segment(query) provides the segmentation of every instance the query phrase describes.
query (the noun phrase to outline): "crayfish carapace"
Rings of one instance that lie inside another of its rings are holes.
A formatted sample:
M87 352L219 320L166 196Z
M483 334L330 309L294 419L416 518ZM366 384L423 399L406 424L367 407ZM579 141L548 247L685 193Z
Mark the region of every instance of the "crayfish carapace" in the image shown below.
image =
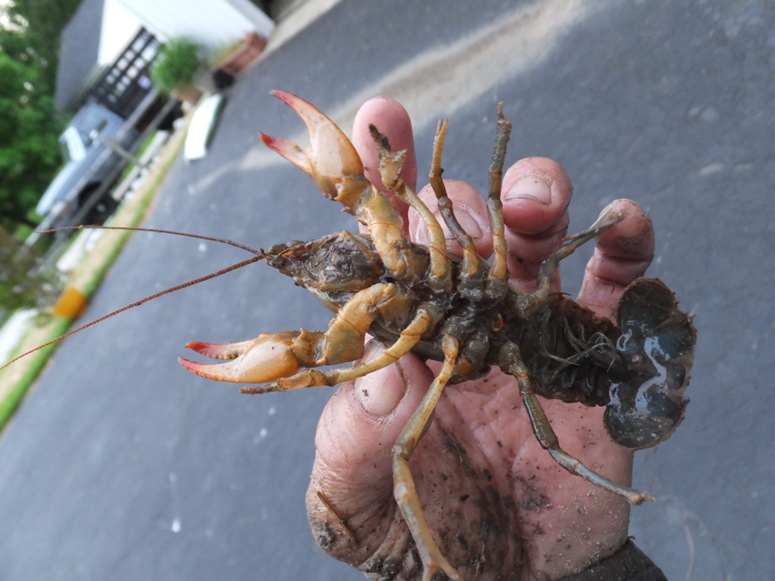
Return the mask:
M443 362L435 380L393 447L394 496L410 529L423 563L425 581L440 569L457 581L461 578L440 552L428 528L408 463L445 385L483 376L493 364L514 377L537 440L563 468L638 505L651 496L605 479L562 449L537 396L607 408L603 419L611 439L631 449L647 448L669 437L682 419L688 401L684 396L693 357L696 334L690 317L678 309L674 294L658 279L638 279L627 288L618 307L616 326L549 288L560 262L581 245L609 229L621 218L609 209L587 230L569 238L542 264L535 292L520 292L509 286L500 192L503 163L511 125L501 111L489 176L488 202L495 254L490 264L477 255L471 239L453 215L441 176L441 153L447 126L440 123L434 144L431 181L443 219L463 249L462 260L449 257L440 223L400 177L405 152L392 152L386 139L373 126L370 130L380 149L380 175L386 187L419 213L431 234L427 247L405 239L400 215L364 175L364 167L350 141L334 123L309 103L285 91L273 93L299 113L310 131L311 145L307 151L285 140L262 135L264 143L309 174L326 197L337 201L369 229L369 235L342 232L313 241L274 246L260 256L314 294L336 314L325 332L296 331L263 335L254 340L226 345L191 343L187 346L203 356L230 361L210 366L181 359L184 368L212 380L270 384L242 390L257 393L339 384L389 365L410 351ZM379 357L349 367L323 371L316 368L361 359L367 332L389 346Z

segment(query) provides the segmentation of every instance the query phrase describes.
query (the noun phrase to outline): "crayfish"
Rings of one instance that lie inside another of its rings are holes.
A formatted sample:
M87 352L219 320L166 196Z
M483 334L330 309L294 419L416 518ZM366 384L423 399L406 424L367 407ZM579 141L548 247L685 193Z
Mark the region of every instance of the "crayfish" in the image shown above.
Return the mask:
M600 476L562 449L537 396L606 407L604 424L613 441L632 449L646 448L669 438L681 421L688 401L684 395L692 363L696 333L690 317L679 309L673 293L658 279L639 279L628 286L619 304L616 325L550 289L561 260L620 221L613 211L605 211L589 229L568 238L541 266L536 291L522 293L509 286L503 218L500 197L503 165L510 128L501 108L489 176L488 202L495 254L489 263L477 254L472 240L455 218L441 178L441 156L447 125L440 122L434 143L430 181L439 202L440 215L464 252L460 260L447 254L443 231L432 212L400 177L406 152L392 152L387 139L372 126L370 130L380 149L380 177L387 188L420 214L430 234L428 245L415 244L404 238L401 215L365 177L363 164L350 141L328 117L295 95L278 90L274 94L295 110L309 128L311 147L305 151L290 141L262 135L264 143L307 173L326 197L338 202L368 228L369 234L337 233L313 241L281 244L260 252L260 258L313 293L336 314L326 331L296 331L261 335L254 340L223 345L194 342L186 346L203 356L229 361L210 365L180 359L184 369L213 380L265 384L241 390L246 393L262 393L332 385L357 378L389 365L410 352L443 363L428 392L393 447L394 494L423 562L425 581L439 570L457 581L461 577L440 552L428 527L408 463L446 385L481 377L494 365L515 378L536 439L562 468L637 505L651 496ZM369 361L323 371L319 367L357 361L362 357L367 333L386 344L385 352Z

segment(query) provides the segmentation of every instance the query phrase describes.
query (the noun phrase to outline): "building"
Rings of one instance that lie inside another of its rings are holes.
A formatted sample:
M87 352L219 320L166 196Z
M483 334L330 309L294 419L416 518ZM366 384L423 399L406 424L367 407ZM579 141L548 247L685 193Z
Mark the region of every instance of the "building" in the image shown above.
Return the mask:
M76 111L87 99L97 100L127 118L129 109L140 100L150 87L147 71L162 43L171 38L183 36L199 44L212 53L234 44L253 31L266 39L274 29L274 23L255 3L248 0L99 0L85 0L62 32L55 98L55 105L59 111Z

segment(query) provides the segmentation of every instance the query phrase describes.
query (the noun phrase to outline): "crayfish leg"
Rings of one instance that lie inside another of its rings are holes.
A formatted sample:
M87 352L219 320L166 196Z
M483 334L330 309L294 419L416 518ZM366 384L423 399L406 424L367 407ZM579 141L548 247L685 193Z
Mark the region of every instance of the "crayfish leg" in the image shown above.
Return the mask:
M393 364L410 351L421 339L423 335L433 322L432 314L424 309L420 308L412 321L401 333L396 342L373 359L348 368L336 369L324 372L313 369L304 369L289 377L280 379L274 384L257 388L244 388L242 393L263 393L271 391L288 391L301 388L331 386L356 379ZM362 337L359 343L363 343Z
M625 498L633 505L638 505L647 500L655 500L652 496L648 494L617 483L608 479L588 468L579 460L563 450L532 386L527 368L522 360L518 347L512 343L506 343L499 354L499 365L504 372L509 373L517 379L521 399L526 410L535 436L540 444L552 457L558 464L570 473L576 475L601 488Z
M429 236L430 267L428 275L428 285L437 290L449 290L452 286L451 268L447 253L444 233L434 215L414 191L406 185L400 175L406 155L406 151L392 152L387 137L379 132L374 125L369 125L370 133L378 148L379 154L379 167L380 177L385 187L396 194L403 201L419 214L427 227ZM434 152L436 147L434 141Z
M409 528L424 566L422 581L432 581L436 572L443 571L451 581L462 581L462 578L442 554L434 540L419 499L409 465L409 461L440 397L453 372L458 353L459 345L458 339L451 335L445 335L442 341L442 347L444 354L444 362L440 371L434 380L423 399L401 432L393 448L394 497Z
M488 206L493 238L493 260L488 273L488 291L496 298L502 297L507 291L509 274L507 266L507 260L508 252L506 239L501 197L503 170L507 145L511 133L512 123L503 115L503 104L501 101L498 105L498 119L494 149L488 175Z
M521 307L525 316L530 314L545 304L552 293L551 284L559 268L560 262L569 256L582 245L599 236L621 221L623 216L614 212L612 205L609 205L588 229L568 237L564 239L560 247L549 256L540 266L536 291L522 294L526 301Z
M331 383L327 385L334 385L359 378L390 365L396 362L418 344L424 334L430 327L434 321L430 311L420 308L411 322L401 333L398 339L388 348L375 358L348 368L331 370L325 374Z
M443 148L449 121L440 121L439 121L433 143L432 158L429 174L429 183L437 199L439 212L450 232L463 249L463 259L461 265L461 282L471 278L478 273L479 259L472 238L460 224L453 212L453 205L449 197L442 177L443 171L441 163Z

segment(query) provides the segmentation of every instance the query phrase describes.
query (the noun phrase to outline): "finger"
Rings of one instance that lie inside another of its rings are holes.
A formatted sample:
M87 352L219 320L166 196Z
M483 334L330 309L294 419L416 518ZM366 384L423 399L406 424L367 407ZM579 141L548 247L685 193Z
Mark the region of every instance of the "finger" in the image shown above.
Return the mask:
M493 249L491 229L487 205L484 199L473 187L466 183L458 180L444 180L448 196L453 204L453 212L458 221L463 228L471 237L479 255L485 258L490 256ZM462 256L462 248L450 231L440 214L438 208L437 198L429 184L421 190L418 195L435 216L444 233L447 244L447 251L457 256ZM408 217L409 227L408 231L410 240L414 242L427 245L429 241L428 230L425 223L417 212L410 210Z
M653 257L655 246L655 239L653 225L650 218L635 202L625 199L619 199L610 204L624 219L598 238L593 257L588 262L578 302L591 309L600 316L613 317L617 305L626 286L645 273Z
M392 448L399 434L419 404L433 378L433 374L420 359L410 354L404 357L397 363L342 386L328 403L321 417L316 437L316 455L307 497L307 504L310 521L316 532L320 526L336 530L337 523L329 508L320 499L320 491L341 518L352 517L350 523L368 523L369 529L387 524L392 520L383 518L385 510L393 510ZM373 340L367 345L366 360L374 357L385 348Z
M545 158L535 157L521 160L509 168L504 176L502 190L503 213L509 256L508 264L512 283L520 290L531 290L535 288L535 283L541 263L557 248L568 231L568 209L573 189L570 180L558 162ZM555 289L559 291L559 277L554 283Z
M389 98L383 97L376 97L363 104L356 115L353 126L352 141L364 164L366 177L381 191L387 194L392 203L401 213L406 221L407 205L385 190L379 174L378 149L369 131L369 125L373 124L379 131L387 137L393 151L406 150L408 154L401 174L405 183L412 189L416 188L417 173L416 156L411 122L408 113L401 104Z

